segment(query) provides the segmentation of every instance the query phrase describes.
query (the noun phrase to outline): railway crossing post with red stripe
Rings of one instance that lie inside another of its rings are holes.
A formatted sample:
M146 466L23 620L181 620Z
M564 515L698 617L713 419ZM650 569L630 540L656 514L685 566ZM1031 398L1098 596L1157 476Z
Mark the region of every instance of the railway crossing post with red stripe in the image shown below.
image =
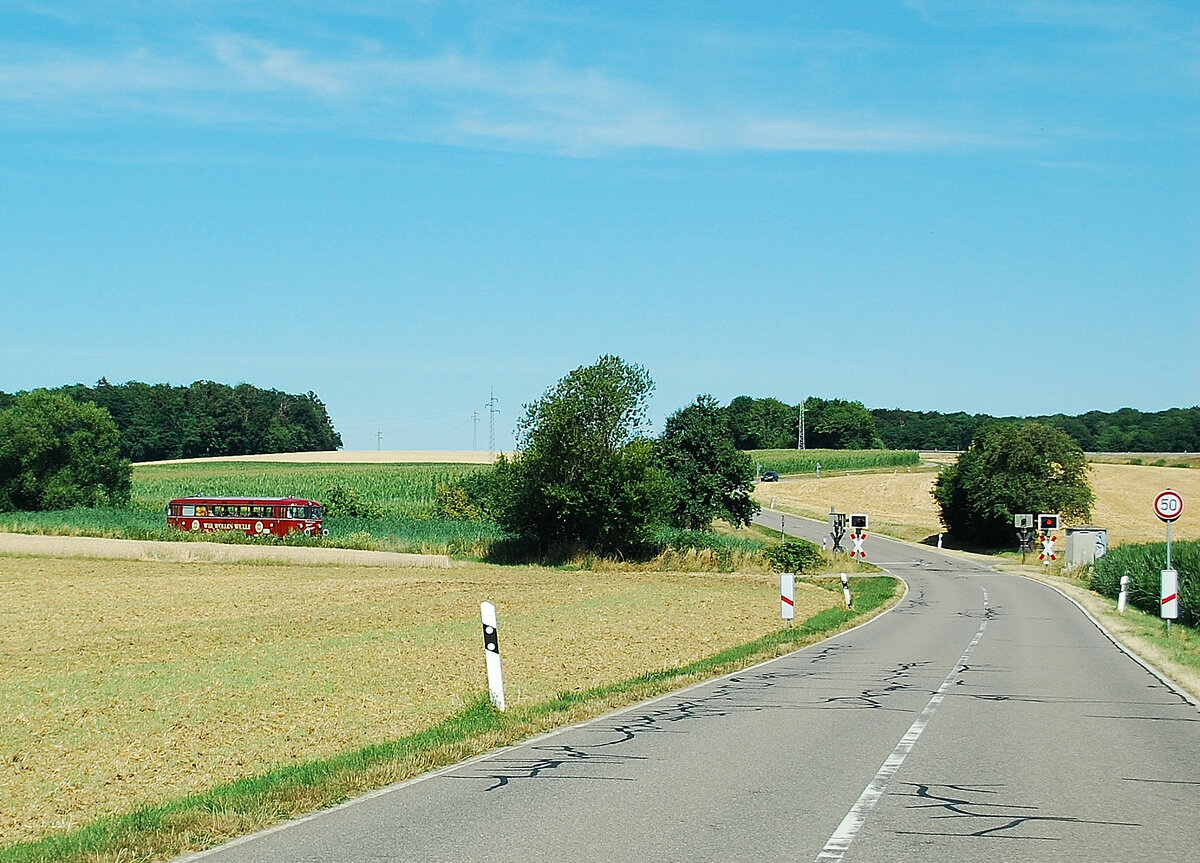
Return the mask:
M780 576L780 588L781 610L782 618L788 621L790 626L795 614L795 575L792 573L782 573Z
M1161 617L1167 621L1169 627L1169 622L1178 618L1179 614L1178 571L1171 569L1166 569L1161 572Z

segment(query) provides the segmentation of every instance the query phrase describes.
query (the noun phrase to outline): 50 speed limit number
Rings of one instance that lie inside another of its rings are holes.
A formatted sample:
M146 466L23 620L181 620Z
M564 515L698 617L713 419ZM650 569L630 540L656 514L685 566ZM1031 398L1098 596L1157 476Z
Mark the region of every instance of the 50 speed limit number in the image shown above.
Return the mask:
M1184 506L1182 496L1172 490L1164 490L1157 495L1154 502L1154 508L1156 516L1167 523L1179 518L1183 511Z

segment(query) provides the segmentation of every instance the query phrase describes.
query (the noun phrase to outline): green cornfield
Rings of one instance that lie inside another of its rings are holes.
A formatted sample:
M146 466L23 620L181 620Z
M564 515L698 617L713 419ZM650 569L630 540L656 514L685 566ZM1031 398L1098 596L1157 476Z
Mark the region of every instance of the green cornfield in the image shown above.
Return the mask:
M1148 543L1143 544L1124 544L1112 547L1095 563L1090 586L1092 590L1114 599L1119 595L1121 577L1128 574L1130 578L1129 604L1154 615L1160 614L1161 571L1166 567L1166 543ZM1172 566L1179 574L1179 623L1190 626L1200 625L1200 541L1176 541L1172 545Z
M804 450L779 449L775 450L751 450L746 453L763 471L774 470L781 474L815 473L818 462L823 471L851 471L916 466L920 464L919 454L915 451L887 450Z
M304 497L324 502L328 487L337 485L350 489L358 496L377 505L386 517L420 519L433 517L436 510L436 490L439 485L452 483L473 472L486 470L486 466L470 464L318 464L255 462L205 462L138 466L134 467L131 509L160 513L171 498L197 495L224 496Z
M300 464L237 461L134 466L131 502L128 507L0 514L0 530L12 532L148 540L184 540L263 543L268 542L418 553L433 553L480 558L502 533L493 522L447 520L437 513L437 486L455 481L486 466L470 464ZM333 515L326 518L327 537L292 536L286 539L248 537L239 533L191 534L167 528L164 507L171 498L199 495L214 496L304 497L326 503L331 485L347 489L378 511L378 517L368 519Z

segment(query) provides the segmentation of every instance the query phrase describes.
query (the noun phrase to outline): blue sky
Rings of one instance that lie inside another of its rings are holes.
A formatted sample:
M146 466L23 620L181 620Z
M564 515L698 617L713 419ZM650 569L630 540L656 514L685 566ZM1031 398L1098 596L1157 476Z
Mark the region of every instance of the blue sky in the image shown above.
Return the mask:
M1025 415L1133 406L1146 410L1200 404L1200 7L1193 3L1050 0L676 3L410 2L70 2L0 3L0 390L126 380L186 384L203 379L319 394L351 449L487 449L488 391L498 398L497 445L508 449L520 409L570 370L609 352L646 367L657 384L650 411L655 424L699 395L851 398L878 407Z

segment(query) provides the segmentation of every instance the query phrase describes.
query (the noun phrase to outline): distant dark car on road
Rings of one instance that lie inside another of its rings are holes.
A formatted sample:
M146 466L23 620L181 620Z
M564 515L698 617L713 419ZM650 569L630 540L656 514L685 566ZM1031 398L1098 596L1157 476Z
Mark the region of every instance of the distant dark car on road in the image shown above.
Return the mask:
M779 481L779 473L775 471L765 471L760 478L762 482L775 482Z

